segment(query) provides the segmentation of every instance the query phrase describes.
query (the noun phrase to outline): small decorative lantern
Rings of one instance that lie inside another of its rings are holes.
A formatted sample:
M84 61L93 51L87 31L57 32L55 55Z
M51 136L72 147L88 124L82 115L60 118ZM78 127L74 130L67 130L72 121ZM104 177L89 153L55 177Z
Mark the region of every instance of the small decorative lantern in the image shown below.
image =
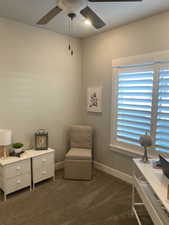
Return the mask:
M44 129L39 129L35 134L35 149L38 150L47 150L48 148L48 132Z

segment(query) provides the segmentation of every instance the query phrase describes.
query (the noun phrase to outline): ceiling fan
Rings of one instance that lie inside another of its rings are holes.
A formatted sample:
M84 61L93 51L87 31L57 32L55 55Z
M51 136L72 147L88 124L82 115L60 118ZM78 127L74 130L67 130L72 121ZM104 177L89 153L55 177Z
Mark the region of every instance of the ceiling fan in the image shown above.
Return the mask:
M104 21L89 7L87 3L90 2L97 2L98 4L102 2L117 2L121 3L128 2L140 2L143 0L56 0L56 6L52 9L36 23L39 25L44 25L48 23L58 14L62 11L66 12L67 14L71 19L71 20L75 17L77 12L80 12L81 15L87 19L90 20L91 24L97 29L104 27L106 25Z

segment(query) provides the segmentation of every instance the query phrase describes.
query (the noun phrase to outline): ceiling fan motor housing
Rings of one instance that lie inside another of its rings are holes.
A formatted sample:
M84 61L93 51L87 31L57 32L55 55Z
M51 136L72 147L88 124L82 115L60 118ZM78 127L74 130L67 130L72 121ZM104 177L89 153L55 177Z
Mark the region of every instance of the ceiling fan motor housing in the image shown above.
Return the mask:
M76 14L74 13L68 13L68 17L72 20L76 17Z
M57 0L57 3L60 8L68 14L72 13L76 13L80 11L82 9L87 6L87 0Z

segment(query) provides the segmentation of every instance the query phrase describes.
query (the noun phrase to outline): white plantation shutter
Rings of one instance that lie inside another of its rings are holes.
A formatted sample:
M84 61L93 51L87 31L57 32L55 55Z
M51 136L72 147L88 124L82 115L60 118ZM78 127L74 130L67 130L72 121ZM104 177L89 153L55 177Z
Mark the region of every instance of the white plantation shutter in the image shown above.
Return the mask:
M132 72L118 72L117 87L118 85L117 92L117 106L116 111L117 115L116 124L115 139L118 141L136 145L139 145L138 141L141 134L142 136L146 132L150 133L151 129L151 119L152 103L153 81L153 77L154 71L150 69L139 68Z
M151 135L153 143L152 149L166 153L169 155L169 59L169 51L163 54L160 52L157 56L153 54L141 56L123 58L113 61L113 75L112 104L113 102L112 109L111 144L115 147L121 147L121 149L128 149L137 150L141 149L139 142L140 135L147 133Z
M156 129L156 134L155 141L156 149L160 151L169 152L169 69L161 69L159 75L159 82L158 101L157 122Z

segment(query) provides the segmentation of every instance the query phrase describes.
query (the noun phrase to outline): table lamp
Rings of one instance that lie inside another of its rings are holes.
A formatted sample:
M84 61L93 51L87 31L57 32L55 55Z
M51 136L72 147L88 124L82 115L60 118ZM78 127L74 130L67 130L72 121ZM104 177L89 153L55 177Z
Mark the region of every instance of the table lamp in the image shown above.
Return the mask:
M7 157L7 153L6 146L10 145L11 143L11 130L1 129L0 130L0 146L2 146L3 150L3 157L5 158Z

